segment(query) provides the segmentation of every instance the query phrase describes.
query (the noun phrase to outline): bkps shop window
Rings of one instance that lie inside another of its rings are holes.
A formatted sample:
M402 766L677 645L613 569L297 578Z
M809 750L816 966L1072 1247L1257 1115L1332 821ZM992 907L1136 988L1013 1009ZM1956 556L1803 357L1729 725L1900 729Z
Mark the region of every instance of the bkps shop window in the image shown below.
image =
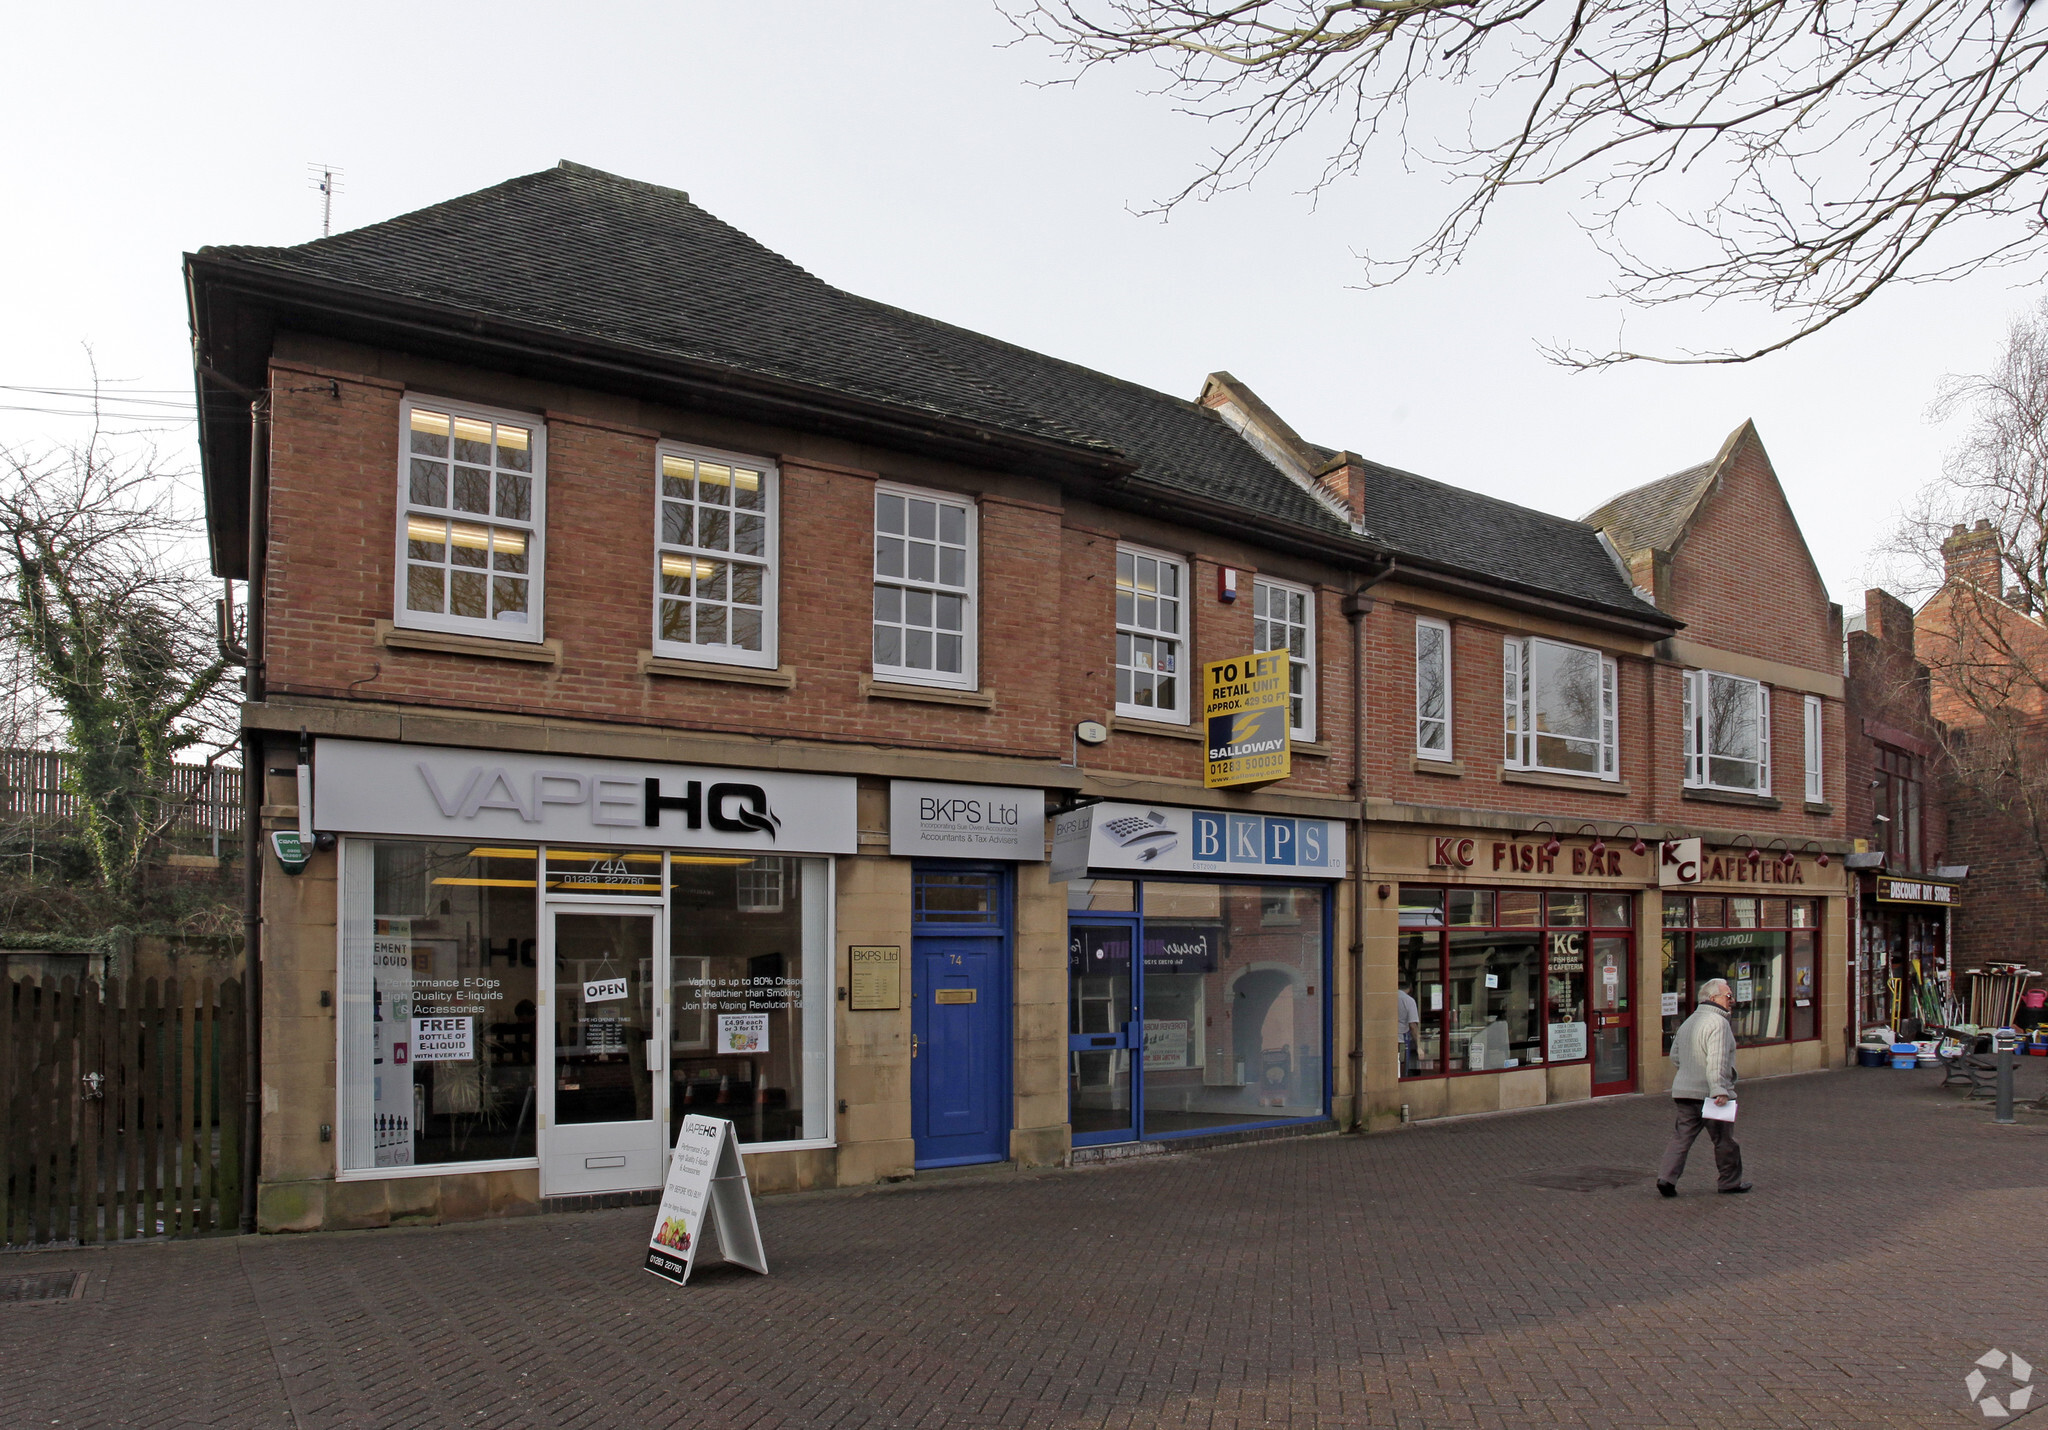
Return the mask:
M531 1158L536 1152L536 850L460 843L352 840L344 843L340 999L340 1166L351 1171Z

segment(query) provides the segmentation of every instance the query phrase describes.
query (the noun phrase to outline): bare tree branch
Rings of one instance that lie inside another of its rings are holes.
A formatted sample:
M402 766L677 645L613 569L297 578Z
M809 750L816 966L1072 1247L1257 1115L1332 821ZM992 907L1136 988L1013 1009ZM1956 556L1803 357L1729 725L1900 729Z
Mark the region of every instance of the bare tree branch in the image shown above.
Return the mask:
M1678 353L1550 348L1552 360L1589 369L1623 362L1744 363L1797 342L1852 314L1888 285L1946 280L1989 267L2038 264L2048 249L2048 28L2025 0L1716 0L1683 9L1645 0L998 0L1023 37L1048 45L1081 75L1100 66L1147 61L1164 73L1162 94L1230 135L1190 181L1154 206L1158 212L1251 183L1286 149L1319 144L1325 157L1314 191L1353 175L1386 144L1447 172L1455 196L1430 233L1402 256L1367 262L1372 286L1459 263L1502 197L1515 188L1570 184L1577 218L1618 267L1613 295L1639 307L1744 300L1782 316L1784 335L1754 348ZM1411 132L1411 102L1469 109L1465 139Z

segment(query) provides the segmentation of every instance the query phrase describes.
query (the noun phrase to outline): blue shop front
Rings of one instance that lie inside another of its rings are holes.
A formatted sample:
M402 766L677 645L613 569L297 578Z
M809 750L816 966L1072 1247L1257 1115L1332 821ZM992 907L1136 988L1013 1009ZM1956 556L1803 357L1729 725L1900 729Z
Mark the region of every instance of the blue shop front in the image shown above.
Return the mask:
M1328 1118L1331 1098L1332 946L1337 891L1346 871L1346 826L1342 821L1105 802L1065 812L1055 819L1051 877L1068 889L1069 1105L1074 1147L1137 1142L1312 1123Z

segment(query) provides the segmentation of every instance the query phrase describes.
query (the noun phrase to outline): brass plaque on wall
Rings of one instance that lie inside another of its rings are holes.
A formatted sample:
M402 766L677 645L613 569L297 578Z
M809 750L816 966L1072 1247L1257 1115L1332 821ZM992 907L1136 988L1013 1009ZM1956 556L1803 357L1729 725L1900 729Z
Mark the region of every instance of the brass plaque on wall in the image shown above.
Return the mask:
M940 989L934 991L934 1002L938 1004L972 1004L977 1002L978 989Z
M901 1008L901 946L849 946L850 971L849 1008L853 1010L896 1010Z

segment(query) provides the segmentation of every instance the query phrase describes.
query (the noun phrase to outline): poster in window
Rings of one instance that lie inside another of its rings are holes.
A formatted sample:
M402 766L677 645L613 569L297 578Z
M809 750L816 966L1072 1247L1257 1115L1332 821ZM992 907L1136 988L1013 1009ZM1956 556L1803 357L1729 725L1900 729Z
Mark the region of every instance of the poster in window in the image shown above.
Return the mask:
M1553 1062L1570 1061L1584 1058L1587 1054L1587 1025L1582 1022L1569 1022L1548 1024L1548 1059Z
M717 1051L722 1054L761 1054L769 1051L769 1021L767 1013L719 1014L718 1021Z
M1189 1020L1148 1019L1145 1023L1145 1035L1143 1067L1147 1072L1188 1068L1191 1064L1188 1056Z
M409 1062L413 981L411 921L409 917L375 917L372 936L372 1080L371 1117L373 1152L372 1165L379 1168L414 1165L415 1096Z
M474 1019L466 1016L456 1017L431 1016L412 1018L412 1061L417 1062L445 1062L473 1060L475 1056L473 1032Z

